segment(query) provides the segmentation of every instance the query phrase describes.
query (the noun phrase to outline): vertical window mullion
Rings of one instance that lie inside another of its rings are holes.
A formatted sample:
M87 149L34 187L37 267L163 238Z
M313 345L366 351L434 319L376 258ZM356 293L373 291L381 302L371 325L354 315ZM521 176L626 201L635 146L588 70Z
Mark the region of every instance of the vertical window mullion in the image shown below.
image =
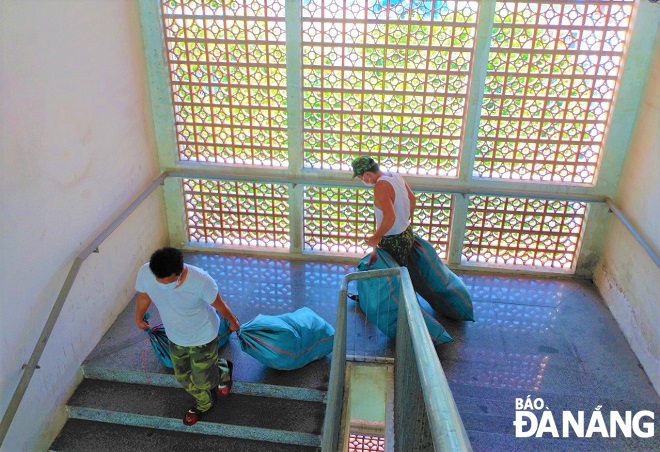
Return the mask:
M483 98L495 11L496 0L485 0L479 3L472 68L466 108L462 142L459 159L459 180L464 184L468 185L472 177ZM468 195L453 195L451 226L447 259L449 265L460 265L461 261L466 225L469 199Z
M288 171L291 177L301 173L303 162L303 135L302 76L303 72L302 67L301 41L302 31L302 9L300 0L286 0L285 7L286 39L287 106L288 159L289 159ZM293 184L290 189L289 200L290 253L295 254L301 254L303 245L303 186Z
M451 229L449 235L449 243L447 257L448 264L457 266L461 264L464 240L466 227L469 199L469 195L461 194L452 195Z
M472 177L478 133L484 94L484 90L492 35L492 29L494 20L496 0L486 0L479 3L476 31L472 70L466 106L464 134L462 141L462 146L459 163L459 179L466 184Z

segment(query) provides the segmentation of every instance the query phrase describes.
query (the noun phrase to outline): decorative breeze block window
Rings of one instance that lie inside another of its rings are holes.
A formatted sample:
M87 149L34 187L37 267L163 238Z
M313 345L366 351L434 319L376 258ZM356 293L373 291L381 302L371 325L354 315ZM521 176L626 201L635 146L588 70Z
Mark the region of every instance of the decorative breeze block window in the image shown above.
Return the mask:
M587 204L581 202L486 196L470 197L462 258L464 263L480 263L495 266L517 266L562 269L573 269L587 212Z
M193 0L164 0L162 4L164 27L173 99L179 159L185 161L279 167L288 166L287 137L285 36L284 23L284 0L263 2L232 2Z
M304 196L303 219L304 250L343 253L366 253L368 249L366 242L366 238L374 229L375 224L373 219L372 194L369 190L305 186Z
M446 260L449 243L449 233L451 228L452 208L452 199L451 195L436 193L429 193L419 192L414 194L416 194L417 200L417 204L414 218L412 223L413 227L413 232L432 244L440 257Z
M523 1L497 2L473 175L485 178L595 185L598 168L624 54L634 0L607 1L585 0L581 1Z
M462 132L472 59L478 2L426 2L418 0L382 1L305 0L303 4L302 21L304 166L319 169L347 169L355 155L366 153L379 156L381 164L392 170L408 174L457 177Z
M286 176L318 174L318 170L350 171L350 161L359 154L371 153L385 169L426 178L433 191L437 179L469 175L456 186L469 192L473 179L497 179L498 187L516 192L528 182L595 186L629 39L635 0L562 0L496 1L492 28L476 44L481 1L366 0L303 0L285 7L286 1L160 0L166 55L169 72L179 162L204 164L207 171L233 165L243 173L262 177L265 169L278 168ZM302 198L295 195L293 212L302 211L302 217L290 218L288 185L184 179L183 188L189 242L289 250L291 226L302 235L302 252L366 253L366 239L374 229L371 192L350 188L306 185ZM453 238L462 242L462 262L471 265L499 265L567 271L575 268L587 209L586 203L490 196L471 196L467 216L456 218L451 195L419 192L413 231L432 243L443 258L447 258L452 224L466 236ZM463 136L471 137L475 126L476 148L464 150ZM475 70L486 70L485 84L472 82ZM299 54L286 61L287 39L290 52L299 41ZM290 152L302 168L290 168ZM302 142L302 149L290 149L289 142ZM467 102L483 94L482 103ZM300 93L288 100L287 91Z
M367 435L350 433L348 441L348 452L385 452L385 437L378 435Z
M310 186L305 189L304 198L303 219L304 249L310 251L365 254L370 250L365 241L375 230L372 193L370 190ZM413 231L434 245L440 256L446 257L449 239L452 198L448 195L431 193L416 193L417 199L416 215L413 221Z
M183 179L183 191L188 235L190 242L205 243L212 243L220 245L243 245L270 248L289 248L288 186L273 184L192 179Z

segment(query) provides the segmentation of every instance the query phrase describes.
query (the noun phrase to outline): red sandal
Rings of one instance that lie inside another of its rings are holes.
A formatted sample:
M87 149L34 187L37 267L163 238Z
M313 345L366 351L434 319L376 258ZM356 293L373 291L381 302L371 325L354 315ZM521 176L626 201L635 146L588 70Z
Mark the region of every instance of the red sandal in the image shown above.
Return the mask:
M195 407L191 407L188 411L184 417L183 420L184 425L188 426L192 426L202 418L204 414L208 412L208 410L203 412L199 410Z

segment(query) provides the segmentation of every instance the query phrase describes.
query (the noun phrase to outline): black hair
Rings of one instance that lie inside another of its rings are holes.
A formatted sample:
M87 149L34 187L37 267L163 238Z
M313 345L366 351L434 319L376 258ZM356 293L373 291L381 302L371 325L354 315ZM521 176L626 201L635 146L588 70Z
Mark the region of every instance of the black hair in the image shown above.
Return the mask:
M153 274L158 278L165 278L174 274L178 276L183 272L183 255L181 251L175 248L169 247L164 247L154 252L151 256L149 266Z

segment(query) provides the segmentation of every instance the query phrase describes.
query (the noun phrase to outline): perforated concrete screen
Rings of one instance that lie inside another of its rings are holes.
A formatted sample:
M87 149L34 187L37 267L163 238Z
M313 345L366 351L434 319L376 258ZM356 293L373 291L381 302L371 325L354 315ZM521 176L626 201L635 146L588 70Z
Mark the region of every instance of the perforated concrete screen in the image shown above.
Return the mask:
M596 186L628 45L635 1L494 1L350 0L254 1L162 0L160 15L175 127L177 164L202 165L203 171L240 174L242 182L203 177L182 180L186 238L189 243L257 247L295 253L363 254L373 227L371 193L324 175L349 171L352 158L369 152L382 166L412 178L425 189L415 189L419 199L414 231L433 243L441 256L456 265L485 265L572 271L579 255L590 204L531 195L563 187L559 192L585 194ZM497 192L520 192L521 196L484 195L490 182ZM264 182L272 169L283 183ZM457 189L452 193L433 188L448 183ZM476 182L481 183L479 195L468 195ZM286 183L287 179L304 178L304 184Z

